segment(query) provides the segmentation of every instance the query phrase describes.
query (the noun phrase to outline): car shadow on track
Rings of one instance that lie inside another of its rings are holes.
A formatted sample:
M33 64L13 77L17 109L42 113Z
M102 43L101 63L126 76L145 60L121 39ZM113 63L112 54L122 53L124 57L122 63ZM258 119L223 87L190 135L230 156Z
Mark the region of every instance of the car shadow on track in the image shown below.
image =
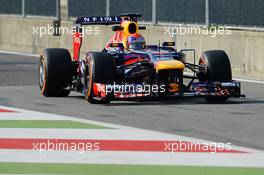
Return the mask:
M176 104L183 105L225 105L229 105L248 104L264 104L264 99L246 98L243 98L239 99L231 99L225 102L207 102L206 100L202 99L176 99L170 100L152 101L114 101L109 104L104 104L107 106L127 106L131 105L135 106L150 105L178 105Z
M102 105L109 106L127 106L131 105L135 106L150 105L175 105L179 104L188 105L213 105L225 105L248 104L264 104L264 99L262 98L249 98L245 97L247 98L237 98L239 99L232 98L225 102L207 102L205 99L201 98L178 98L172 99L152 100L133 100L121 101L123 100L117 101L111 101L111 103L109 104L104 104ZM83 95L78 95L74 94L76 95L71 95L68 97L66 98L76 99L85 100Z

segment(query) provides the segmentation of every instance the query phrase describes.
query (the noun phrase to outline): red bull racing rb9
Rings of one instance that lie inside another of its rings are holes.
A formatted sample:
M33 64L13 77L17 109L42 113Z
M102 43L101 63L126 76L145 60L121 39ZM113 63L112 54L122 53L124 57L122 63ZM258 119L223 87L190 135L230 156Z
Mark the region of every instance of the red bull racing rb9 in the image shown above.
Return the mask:
M78 92L84 94L86 100L91 103L102 104L115 100L166 99L170 98L193 97L200 97L205 98L208 102L218 101L222 102L227 100L231 97L242 97L241 92L240 82L232 80L232 73L229 59L226 53L221 50L217 50L205 51L200 58L198 64L195 63L195 50L191 49L175 50L175 42L160 42L156 45L148 45L143 36L138 32L147 28L139 25L137 21L141 14L125 14L120 16L98 17L78 17L75 22L75 27L76 31L73 37L73 42L74 52L72 57L67 49L55 48L48 48L44 49L40 56L38 71L39 84L42 95L47 97L68 96L71 91ZM113 35L102 50L97 52L93 52L87 51L84 57L80 59L80 54L82 42L82 25L112 25ZM194 62L188 63L185 58L187 53L192 53Z

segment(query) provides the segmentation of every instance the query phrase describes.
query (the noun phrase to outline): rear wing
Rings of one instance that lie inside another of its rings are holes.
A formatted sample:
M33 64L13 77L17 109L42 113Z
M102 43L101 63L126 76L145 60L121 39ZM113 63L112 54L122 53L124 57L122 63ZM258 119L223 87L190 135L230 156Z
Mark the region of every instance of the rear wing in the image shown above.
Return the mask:
M119 16L100 16L98 17L77 17L76 22L75 20L75 25L103 25L107 25L120 24L122 22L122 18Z
M132 21L137 22L137 18L141 17L143 15L136 13L126 13L128 14L123 14L120 16L100 16L82 17L77 17L75 23L77 26L80 25L108 25L119 24L124 20Z
M134 23L137 23L137 19L142 16L141 14L133 13L129 13L127 14L123 14L120 16L99 16L81 17L77 17L77 18L74 22L75 26L75 30L76 32L73 36L73 45L74 49L73 60L77 61L79 59L80 49L82 45L82 26L85 25L109 25L120 24L124 21L130 21Z

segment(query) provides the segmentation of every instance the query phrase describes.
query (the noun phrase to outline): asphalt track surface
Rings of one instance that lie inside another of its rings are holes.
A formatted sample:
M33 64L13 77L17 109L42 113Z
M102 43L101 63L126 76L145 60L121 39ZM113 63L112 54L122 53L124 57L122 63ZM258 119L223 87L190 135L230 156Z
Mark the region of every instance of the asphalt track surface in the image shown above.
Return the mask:
M151 102L113 102L108 105L93 105L86 102L81 94L71 93L69 97L63 98L46 98L41 96L37 82L37 70L38 58L36 57L8 54L0 54L0 105L8 106L49 113L65 115L69 116L112 123L175 134L225 143L229 142L235 145L259 149L264 150L264 84L248 83L242 82L242 90L247 96L246 98L234 99L222 104L209 104L202 99L178 99L174 101Z

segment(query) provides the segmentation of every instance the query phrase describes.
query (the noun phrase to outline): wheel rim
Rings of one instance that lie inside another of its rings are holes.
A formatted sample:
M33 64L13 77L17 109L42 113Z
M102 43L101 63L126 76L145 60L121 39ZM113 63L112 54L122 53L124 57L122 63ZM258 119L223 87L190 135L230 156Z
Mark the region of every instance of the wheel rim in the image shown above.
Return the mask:
M90 64L88 63L86 66L84 77L85 83L84 82L85 90L85 95L87 99L89 98L91 89L90 84L91 86L91 82L90 78L91 80L91 75L90 70L91 72L90 68Z
M87 71L86 75L87 85L87 90L90 86L90 66L88 63L87 68L86 72Z
M45 79L45 73L43 61L41 61L39 67L39 84L42 89Z

